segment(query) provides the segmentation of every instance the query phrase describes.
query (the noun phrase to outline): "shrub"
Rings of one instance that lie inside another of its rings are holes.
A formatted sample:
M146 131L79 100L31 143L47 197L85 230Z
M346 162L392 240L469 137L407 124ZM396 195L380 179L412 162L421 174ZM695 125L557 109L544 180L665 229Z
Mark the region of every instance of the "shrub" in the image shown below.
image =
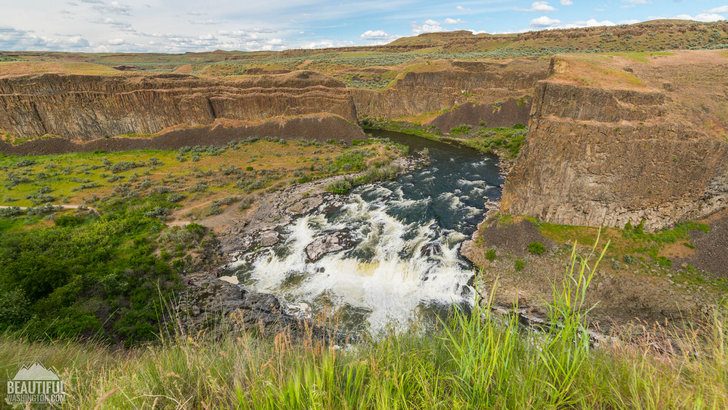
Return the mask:
M496 259L496 253L495 249L490 248L485 254L485 258L490 261L492 261Z
M253 199L250 197L246 197L241 201L239 205L239 209L242 210L248 209L251 207L253 203Z
M536 241L531 243L528 246L528 250L530 253L535 255L539 255L543 254L546 250L546 247L540 242Z
M71 227L79 225L83 223L84 219L80 217L72 215L60 215L54 219L55 226L67 227Z
M166 219L166 217L172 212L168 209L169 208L158 206L145 213L146 216L154 218L162 219Z
M178 202L183 200L187 197L186 196L178 193L172 193L168 195L167 200L167 201L172 202Z
M0 208L0 217L11 217L18 216L24 214L24 211L20 208L16 206L12 206L14 207L4 208Z
M516 259L515 262L514 266L516 271L522 271L525 267L525 261L519 258L520 259Z
M472 126L464 124L459 126L451 128L450 133L453 135L459 136L462 135L466 135L472 131Z
M340 179L330 183L327 187L327 191L331 192L335 194L346 194L350 192L353 187L351 182L346 179Z
M118 173L126 171L132 169L144 166L145 165L142 161L141 163L125 161L120 161L120 162L113 164L110 169L112 173Z

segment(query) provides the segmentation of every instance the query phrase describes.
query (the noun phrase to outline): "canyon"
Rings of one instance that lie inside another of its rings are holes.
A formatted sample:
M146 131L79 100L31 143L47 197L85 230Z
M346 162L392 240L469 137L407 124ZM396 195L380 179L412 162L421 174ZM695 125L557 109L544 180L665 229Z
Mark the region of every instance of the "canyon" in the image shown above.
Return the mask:
M453 128L464 125L497 127L529 124L528 136L503 189L502 211L562 224L616 226L644 224L647 230L661 229L682 221L699 219L725 208L728 203L728 178L727 143L728 107L726 103L728 60L723 51L681 51L636 57L578 54L544 58L527 57L502 61L456 61L439 60L409 65L384 89L351 88L329 75L304 70L282 73L209 78L178 74L124 74L109 76L61 74L6 75L0 79L0 128L6 135L0 151L10 154L47 154L74 151L116 150L145 148L172 149L190 145L221 144L246 136L351 140L365 137L356 121L368 118L415 121L446 134Z

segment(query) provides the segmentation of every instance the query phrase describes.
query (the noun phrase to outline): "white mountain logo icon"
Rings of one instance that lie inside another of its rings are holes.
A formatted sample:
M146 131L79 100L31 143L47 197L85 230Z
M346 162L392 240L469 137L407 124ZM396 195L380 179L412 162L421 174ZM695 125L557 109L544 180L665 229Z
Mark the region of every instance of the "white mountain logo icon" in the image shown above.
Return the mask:
M36 380L55 381L60 380L58 376L53 372L47 369L38 363L34 363L33 365L29 366L25 366L21 367L12 380L20 381L21 380Z

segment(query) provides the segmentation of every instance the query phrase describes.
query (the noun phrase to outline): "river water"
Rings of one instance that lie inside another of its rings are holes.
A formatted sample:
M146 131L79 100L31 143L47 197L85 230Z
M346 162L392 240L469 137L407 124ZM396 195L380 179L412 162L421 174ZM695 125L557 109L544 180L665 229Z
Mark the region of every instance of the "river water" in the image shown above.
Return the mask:
M237 274L243 287L276 295L291 312L302 315L334 314L340 327L349 331L379 333L390 327L399 330L408 328L415 323L426 325L454 304L469 306L474 299L473 289L467 284L475 273L471 264L459 255L460 244L474 232L485 211L486 198L496 200L500 198L502 179L494 157L484 156L471 149L431 141L398 133L374 132L375 136L387 138L410 147L410 153L428 148L431 165L390 181L358 187L343 199L344 205L333 210L325 206L297 220L283 232L283 241L275 247L261 254L251 263L237 263ZM351 249L326 255L316 262L307 262L305 247L315 239L348 227L358 243Z

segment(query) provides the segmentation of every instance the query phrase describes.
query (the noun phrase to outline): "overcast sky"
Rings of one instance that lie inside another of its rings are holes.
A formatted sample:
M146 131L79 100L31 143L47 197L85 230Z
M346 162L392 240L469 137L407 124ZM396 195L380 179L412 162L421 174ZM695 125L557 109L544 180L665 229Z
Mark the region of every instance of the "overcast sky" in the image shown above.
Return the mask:
M476 32L503 33L552 28L622 24L661 18L679 18L706 21L722 20L728 18L728 0L562 0L540 1L502 0L427 1L397 0L352 1L348 0L47 0L0 0L0 50L45 50L103 52L172 52L224 50L271 50L355 45L382 44L399 37L434 31L469 30Z

